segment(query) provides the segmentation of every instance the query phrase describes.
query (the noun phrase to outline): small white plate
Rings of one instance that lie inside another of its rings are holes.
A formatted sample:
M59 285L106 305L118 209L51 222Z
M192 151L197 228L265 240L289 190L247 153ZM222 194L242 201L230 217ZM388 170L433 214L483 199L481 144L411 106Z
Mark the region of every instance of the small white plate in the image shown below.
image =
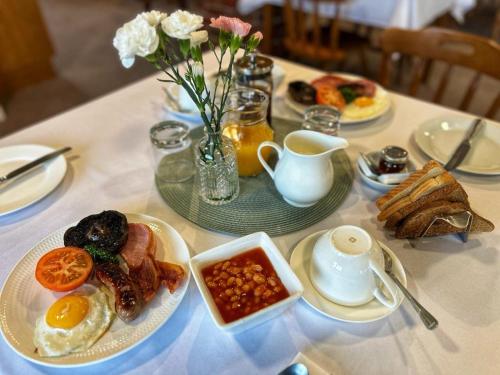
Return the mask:
M373 179L365 174L360 166L361 156L357 160L357 169L364 183L365 183L370 187L376 190L383 192L388 192L394 188L399 184L385 184L377 180ZM405 169L404 172L414 172L416 169L414 164L409 160ZM379 150L367 154L367 157L371 158L372 160L377 159L377 161L380 154Z
M375 98L380 99L383 105L373 113L368 116L357 118L350 118L345 116L345 114L342 115L340 121L342 125L362 123L374 120L382 116L390 110L391 102L388 92L381 86L375 83L376 89ZM298 114L302 116L309 105L305 105L297 102L290 97L287 92L284 98L284 103L291 109ZM332 73L330 74L352 80L361 79L366 79L355 75L340 73ZM302 77L301 80L308 82L327 74L328 73L314 73L311 75L306 77Z
M203 121L198 110L193 108L191 109L187 109L179 110L180 103L179 98L180 87L175 84L169 84L164 89L169 91L165 93L166 97L164 100L164 106L167 112L180 119L191 122L195 124L201 124ZM280 86L284 79L286 74L282 66L275 64L272 72L273 82L273 92ZM207 80L215 82L215 76L213 75L207 78L209 79ZM219 86L218 95L221 95L221 86ZM210 86L209 82L206 83Z
M62 154L57 157L48 161L26 173L4 183L0 187L0 216L15 212L32 204L40 200L52 192L59 184L63 179L66 173L67 167L66 159ZM18 145L0 148L0 177L38 158L56 150L47 146L37 145Z
M290 264L293 270L304 286L304 292L302 298L313 308L325 316L341 321L355 323L364 323L379 320L389 315L397 309L404 299L403 295L399 291L399 302L395 308L391 309L383 305L374 299L366 304L354 307L350 307L337 304L325 298L315 289L310 280L309 275L309 268L313 247L319 237L327 231L325 230L310 235L299 242L293 250L290 260ZM407 285L406 276L402 265L399 260L391 250L381 242L378 242L380 246L390 254L393 260L394 272L405 287Z
M33 343L33 333L36 319L44 314L50 305L64 294L52 292L42 287L36 280L34 276L36 264L42 255L55 248L63 246L63 236L65 231L76 223L60 229L51 234L36 245L18 262L9 275L0 294L0 330L4 339L14 351L29 361L46 366L55 367L80 367L105 361L124 353L146 340L170 318L182 300L186 292L190 277L189 266L189 251L183 239L173 227L158 219L143 214L126 214L128 221L147 224L155 232L157 243L157 259L176 263L182 266L186 272L186 280L172 295L162 286L154 299L146 306L137 319L130 323L125 323L116 317L108 331L92 346L86 351L59 357L41 357L35 353L35 347Z
M421 150L430 157L444 164L448 161L474 120L472 118L463 116L447 116L438 118L431 119L421 124L414 134L415 142ZM486 123L474 137L471 142L471 149L463 161L457 168L458 170L471 173L483 175L500 175L500 125L488 120L484 120Z
M169 84L165 89L169 94L165 93L164 104L166 111L179 119L197 124L202 124L202 119L199 110L193 110L187 109L183 110L179 110L172 101L174 101L179 107L179 95L180 87L175 84Z

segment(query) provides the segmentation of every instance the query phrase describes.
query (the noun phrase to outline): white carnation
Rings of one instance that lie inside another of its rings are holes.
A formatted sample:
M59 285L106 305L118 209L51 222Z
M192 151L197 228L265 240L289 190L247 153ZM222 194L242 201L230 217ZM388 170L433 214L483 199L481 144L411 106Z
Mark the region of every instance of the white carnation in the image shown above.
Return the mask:
M113 40L113 45L118 51L122 64L125 68L129 68L133 65L136 55L143 57L147 56L155 52L159 44L159 37L154 26L152 26L146 18L139 14L134 20L128 22L118 29Z
M192 69L192 73L194 77L201 76L205 75L204 74L204 68L202 63L200 62L194 62L191 67Z
M164 32L169 36L173 38L182 39L190 39L190 34L194 31L200 29L203 25L203 17L198 15L193 14L189 12L181 10L177 10L169 16L162 20L161 25Z
M191 47L194 47L199 45L208 41L208 33L205 29L200 31L195 31L190 33L190 43Z
M141 16L148 21L149 25L156 27L157 26L161 23L161 21L167 17L167 13L165 13L155 10L153 10L153 11L141 13Z

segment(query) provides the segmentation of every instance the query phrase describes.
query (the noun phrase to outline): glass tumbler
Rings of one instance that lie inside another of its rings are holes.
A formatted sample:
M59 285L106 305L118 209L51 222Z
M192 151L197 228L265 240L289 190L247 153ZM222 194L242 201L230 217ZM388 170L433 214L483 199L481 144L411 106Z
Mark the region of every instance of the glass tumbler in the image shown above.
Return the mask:
M194 176L195 172L191 147L192 140L189 136L189 128L186 124L175 121L163 121L153 126L150 131L150 137L153 147L153 153L155 169L155 175L161 182L176 183L187 181Z
M337 136L340 129L340 120L341 112L335 108L330 106L322 105L314 105L306 109L304 113L304 118L302 124L303 129L316 131L333 136Z

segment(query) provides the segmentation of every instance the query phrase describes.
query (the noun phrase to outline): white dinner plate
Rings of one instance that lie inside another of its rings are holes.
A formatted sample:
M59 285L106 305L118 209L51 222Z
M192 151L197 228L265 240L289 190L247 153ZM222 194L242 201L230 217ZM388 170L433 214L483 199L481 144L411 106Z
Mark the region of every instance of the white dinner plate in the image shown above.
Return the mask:
M371 121L376 119L388 112L391 106L391 101L388 92L381 86L375 83L376 87L375 99L380 100L381 106L369 115L358 118L350 118L343 114L342 115L340 121L342 125L361 123ZM305 111L309 106L297 102L290 97L287 92L284 99L284 103L292 110L300 115L303 115ZM306 77L302 77L299 79L308 83L315 79L327 74L328 73L309 72ZM332 73L330 74L352 80L361 79L366 79L355 75L340 73Z
M4 183L0 187L0 216L15 212L32 204L40 200L52 192L59 184L63 179L66 173L67 167L66 159L62 154L57 157L48 161L26 173ZM47 146L37 145L18 145L0 148L0 177L38 158L56 150Z
M44 314L50 305L66 293L56 293L42 287L36 280L34 276L36 264L42 255L55 248L63 246L63 235L67 228L76 225L76 223L60 229L51 234L36 245L18 262L9 275L0 294L0 329L5 340L19 355L32 362L51 367L78 367L101 362L115 357L131 349L145 340L163 325L172 315L182 300L186 292L190 277L189 264L189 251L183 239L173 227L158 219L140 214L126 214L128 222L139 222L149 225L155 234L157 242L157 259L182 265L187 275L186 279L178 289L172 294L162 286L153 300L146 306L137 319L129 323L125 323L116 316L107 332L92 346L86 351L59 357L41 357L34 351L33 334L36 319Z
M303 285L304 291L302 298L314 309L326 316L341 321L355 323L364 323L379 320L389 315L397 309L403 301L404 297L398 290L398 304L394 309L390 309L379 302L375 298L371 301L363 305L354 307L337 304L323 297L314 287L309 277L309 268L313 247L319 237L327 231L324 230L308 236L300 241L293 250L290 260L290 264L293 270ZM378 241L379 245L390 254L393 260L394 272L403 285L407 285L406 277L403 266L393 252L384 244Z
M421 150L430 157L444 164L448 161L474 120L470 118L459 116L447 116L438 118L431 119L421 124L414 134L415 142ZM483 175L500 175L500 126L488 120L484 120L486 123L474 137L471 142L471 149L463 161L457 168L458 170L471 173Z

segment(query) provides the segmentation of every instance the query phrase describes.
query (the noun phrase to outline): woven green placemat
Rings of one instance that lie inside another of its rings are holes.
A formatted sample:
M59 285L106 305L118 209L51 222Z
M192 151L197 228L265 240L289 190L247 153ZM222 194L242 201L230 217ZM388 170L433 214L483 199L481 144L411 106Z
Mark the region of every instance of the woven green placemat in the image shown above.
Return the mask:
M332 159L334 171L334 184L329 194L314 206L306 208L297 208L286 203L276 189L273 181L265 171L256 177L240 177L240 195L231 203L219 206L213 206L202 201L198 194L195 179L182 183L166 183L156 179L156 185L161 195L168 205L183 217L204 228L211 230L230 234L245 235L259 231L263 231L272 236L278 236L303 229L312 225L327 217L336 210L347 196L351 188L354 173L349 159L344 150L333 152ZM282 145L284 136L294 130L298 129L298 123L275 118L272 123L275 131L275 141ZM190 133L194 144L202 135L202 130L199 128Z

